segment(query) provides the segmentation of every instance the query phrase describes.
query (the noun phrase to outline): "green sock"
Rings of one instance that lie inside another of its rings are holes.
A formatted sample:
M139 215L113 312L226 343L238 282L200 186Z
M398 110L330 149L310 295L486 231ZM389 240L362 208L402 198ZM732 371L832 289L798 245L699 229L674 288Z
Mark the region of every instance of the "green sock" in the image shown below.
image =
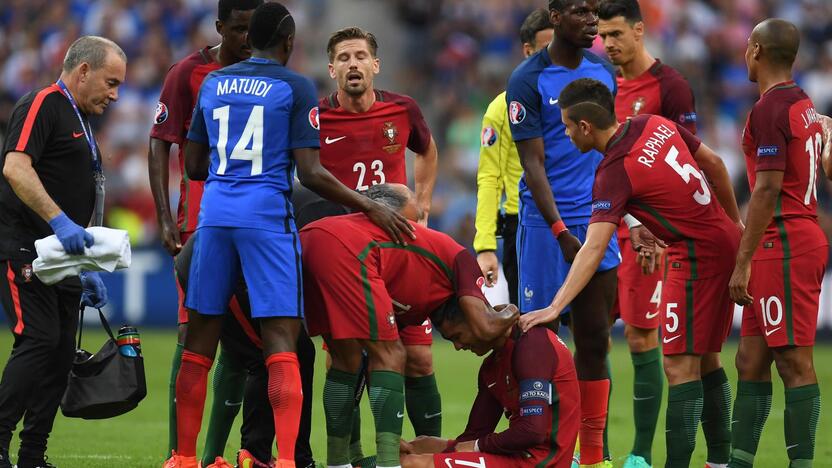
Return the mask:
M753 466L755 456L763 428L770 411L772 399L772 383L768 381L761 382L753 381L738 381L737 396L733 406L732 425L732 448L728 467L739 468L749 468Z
M169 443L166 458L170 457L172 451L177 449L177 434L176 405L175 401L176 395L176 381L181 363L181 359L184 348L184 344L177 342L171 365L171 371L169 385Z
M405 398L408 416L413 426L416 436L432 436L439 437L441 433L442 422L441 411L441 399L436 382L435 374L422 377L405 377Z
M703 391L701 379L677 385L669 386L668 391L668 402L666 414L666 450L668 454L665 468L689 467L691 457L695 447L696 435L701 417L703 404Z
M784 419L785 439L791 468L811 467L814 454L815 437L820 411L820 392L817 384L812 384L799 387L785 389L785 403Z
M244 366L233 358L221 346L213 377L213 397L203 455L203 466L207 466L214 462L216 457L223 456L226 444L234 421L242 406L247 372Z
M352 431L352 415L356 407L353 398L356 384L358 380L358 375L330 368L327 373L323 393L323 399L327 436L327 465L332 466L346 465L350 464L350 438Z
M713 464L726 464L729 460L731 448L731 392L727 377L722 367L707 374L702 377L703 396L703 406L701 422L707 445L707 456L706 461Z
M633 411L635 427L635 437L631 453L644 458L648 464L652 464L652 446L662 401L664 377L662 367L661 352L659 347L651 350L639 353L631 353L634 370L633 403Z
M355 466L355 462L364 458L363 450L361 442L361 413L359 405L354 405L352 420L352 425L349 449L349 458Z
M608 394L608 410L605 417L605 422L602 441L603 447L603 456L604 460L610 460L612 459L609 448L608 437L609 420L610 410L609 412L610 405L609 405L613 389L613 386L611 370L611 366L609 358L609 354L607 354L606 361L607 378L610 382Z
M377 452L377 467L395 467L400 465L399 448L401 437L404 412L404 379L402 374L391 371L371 371L370 376L369 395L371 407L375 422Z

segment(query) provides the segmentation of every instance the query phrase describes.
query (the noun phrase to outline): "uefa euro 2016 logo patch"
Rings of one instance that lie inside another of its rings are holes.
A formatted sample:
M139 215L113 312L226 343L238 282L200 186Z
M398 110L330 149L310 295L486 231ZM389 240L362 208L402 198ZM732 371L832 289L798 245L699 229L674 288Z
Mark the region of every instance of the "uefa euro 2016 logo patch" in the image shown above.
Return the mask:
M495 129L491 127L486 127L482 129L481 138L481 147L489 147L494 145L497 141L498 135Z
M311 127L316 130L319 130L319 107L313 107L309 112L308 116L308 120Z
M159 101L157 104L155 112L154 121L155 124L161 124L167 120L169 114L167 106L163 102Z
M525 119L526 115L526 109L520 102L516 101L511 101L509 105L509 110L508 110L510 122L513 124L519 124Z

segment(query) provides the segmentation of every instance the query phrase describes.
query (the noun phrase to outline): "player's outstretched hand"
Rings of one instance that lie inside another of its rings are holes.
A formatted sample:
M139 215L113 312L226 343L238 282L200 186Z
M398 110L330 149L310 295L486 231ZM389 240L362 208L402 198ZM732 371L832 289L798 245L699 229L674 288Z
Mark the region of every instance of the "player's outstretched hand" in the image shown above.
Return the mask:
M171 256L176 256L181 251L182 247L179 231L171 219L166 219L160 223L162 245Z
M415 452L413 447L411 443L408 442L403 439L400 439L400 455L408 455L418 453L416 452Z
M408 443L403 441L400 446L400 450L405 447L405 443L412 454L422 454L441 453L448 447L448 441L439 437L429 436L420 436Z
M414 228L410 224L405 217L395 211L380 203L373 201L370 207L365 213L371 221L383 229L390 235L392 240L401 245L407 245L407 239L415 239Z
M749 265L736 265L729 282L729 292L731 300L742 306L747 306L753 304L753 298L748 291L748 285L750 277L751 266Z
M640 252L646 248L652 253L656 252L667 247L664 241L655 236L652 232L643 225L633 227L629 230L630 234L630 239L633 250Z
M548 323L556 320L561 313L551 306L530 312L529 312L521 316L519 320L521 328L524 332L526 332L533 327L539 324Z
M570 264L573 262L582 245L580 240L570 232L566 231L561 234L557 239L566 262Z
M494 251L486 251L478 253L477 257L477 262L482 272L485 279L485 285L490 288L494 286L497 283L499 274L499 261Z

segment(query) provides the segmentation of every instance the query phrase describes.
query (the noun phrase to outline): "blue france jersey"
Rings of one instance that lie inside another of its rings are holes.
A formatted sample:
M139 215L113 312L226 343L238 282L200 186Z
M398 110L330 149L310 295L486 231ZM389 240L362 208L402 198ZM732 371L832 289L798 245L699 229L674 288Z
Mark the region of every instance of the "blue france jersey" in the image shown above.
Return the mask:
M271 60L252 58L213 72L206 77L201 87L187 139L210 145L210 166L200 207L199 226L256 228L281 232L295 232L295 228L290 200L294 171L293 148L319 148L319 128L316 89L310 80Z
M565 126L561 120L561 110L557 102L562 89L575 80L581 78L593 78L606 84L615 95L617 89L614 72L610 65L586 50L582 61L576 69L569 69L552 63L548 51L545 47L521 63L514 71L509 80L506 97L510 126L514 140L519 141L536 138L543 138L545 151L545 168L560 215L567 225L584 224L588 223L591 213L592 188L596 169L604 155L594 150L584 154L575 147L565 133ZM521 206L520 219L525 226L548 226L535 204L524 173L519 185Z

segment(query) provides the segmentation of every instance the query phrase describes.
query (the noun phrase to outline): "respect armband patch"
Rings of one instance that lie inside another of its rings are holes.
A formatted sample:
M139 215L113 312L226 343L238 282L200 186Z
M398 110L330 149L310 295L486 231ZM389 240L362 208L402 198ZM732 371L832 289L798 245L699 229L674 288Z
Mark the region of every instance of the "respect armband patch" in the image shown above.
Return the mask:
M612 206L611 201L605 200L597 200L592 203L592 208L591 206L592 211L606 210L610 210Z
M779 147L775 145L770 145L768 146L762 146L758 147L757 152L757 156L760 157L771 156L775 156L779 154Z
M522 407L520 410L520 415L524 417L529 416L542 416L544 413L544 408L541 406L530 406L526 407Z
M535 400L540 400L544 401L548 404L552 404L552 385L550 381L533 379L529 379L519 382L519 399L520 403Z

